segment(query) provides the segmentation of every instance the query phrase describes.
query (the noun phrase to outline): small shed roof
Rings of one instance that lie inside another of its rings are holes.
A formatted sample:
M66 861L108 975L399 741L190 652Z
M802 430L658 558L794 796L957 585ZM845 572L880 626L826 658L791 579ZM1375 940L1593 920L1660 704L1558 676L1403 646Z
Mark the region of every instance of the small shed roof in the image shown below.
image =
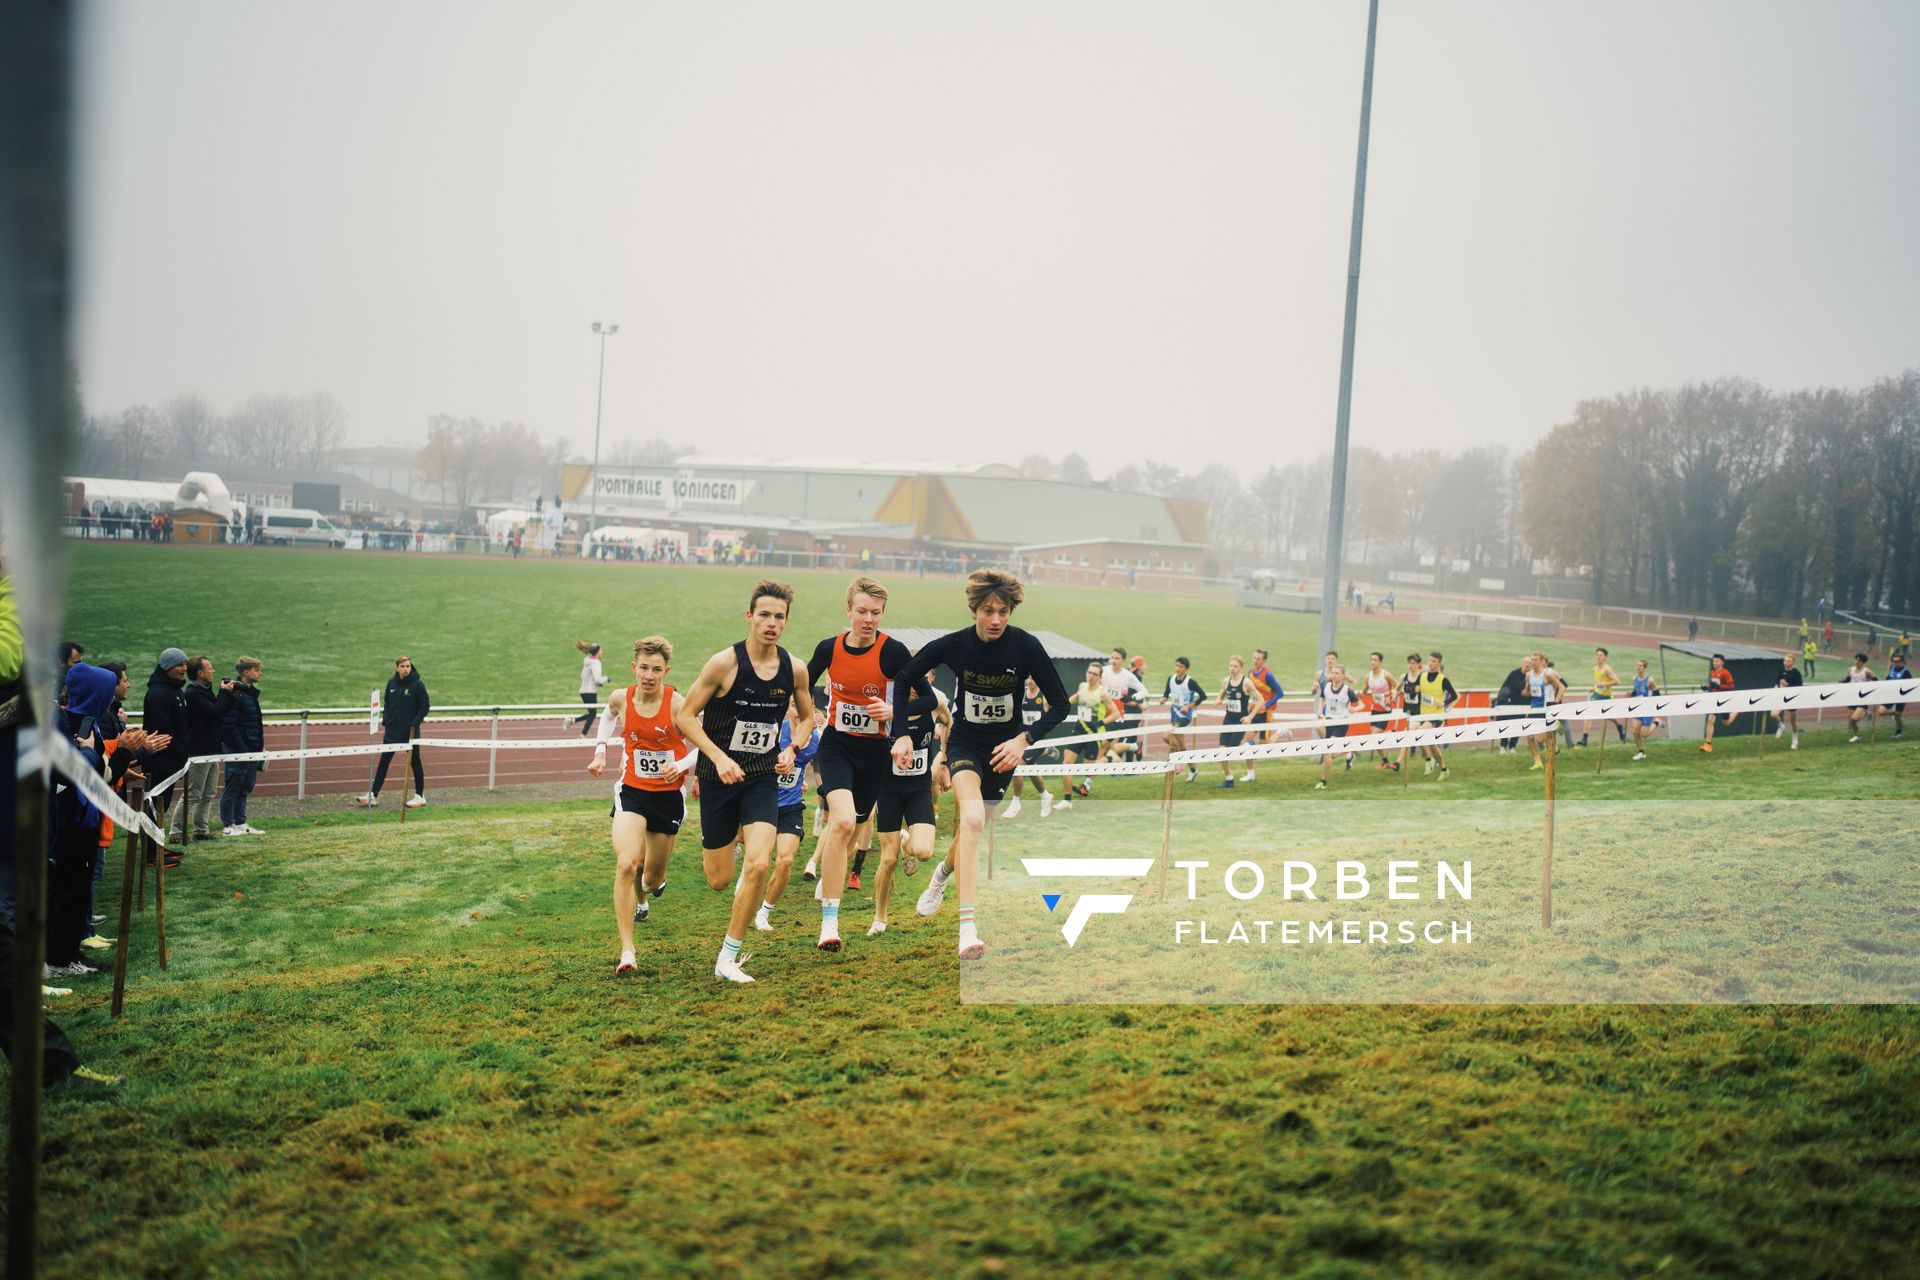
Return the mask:
M1745 660L1779 660L1785 650L1729 642L1687 641L1683 642L1664 642L1659 646L1663 652L1669 650L1707 661L1717 654L1728 661Z

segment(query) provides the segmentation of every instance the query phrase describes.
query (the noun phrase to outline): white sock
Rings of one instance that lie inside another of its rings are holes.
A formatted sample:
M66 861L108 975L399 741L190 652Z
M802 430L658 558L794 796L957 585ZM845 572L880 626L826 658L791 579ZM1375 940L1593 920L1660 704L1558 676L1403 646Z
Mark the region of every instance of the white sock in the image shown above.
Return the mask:
M838 921L840 898L822 899L821 937L839 936Z

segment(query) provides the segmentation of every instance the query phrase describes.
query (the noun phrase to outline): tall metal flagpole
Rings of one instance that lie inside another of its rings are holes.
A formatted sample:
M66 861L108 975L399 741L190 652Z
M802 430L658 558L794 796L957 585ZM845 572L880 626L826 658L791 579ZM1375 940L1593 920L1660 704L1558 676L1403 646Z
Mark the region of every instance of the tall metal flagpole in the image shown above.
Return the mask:
M1343 342L1331 484L1328 534L1321 608L1320 647L1323 652L1335 648L1338 608L1340 599L1350 411L1363 222L1378 0L1370 0L1356 169Z

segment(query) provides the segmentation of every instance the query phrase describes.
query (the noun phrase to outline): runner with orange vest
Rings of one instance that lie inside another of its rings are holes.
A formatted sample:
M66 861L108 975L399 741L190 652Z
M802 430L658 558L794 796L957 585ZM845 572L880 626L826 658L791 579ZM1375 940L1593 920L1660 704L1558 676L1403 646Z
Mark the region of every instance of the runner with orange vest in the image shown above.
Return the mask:
M586 771L599 778L605 767L608 742L619 740L624 758L612 812L612 839L617 860L613 899L622 952L615 974L637 972L632 925L648 920L651 899L663 892L672 846L685 818L685 797L681 787L691 749L673 720L685 700L665 680L673 651L669 640L656 634L634 644L633 686L614 693L600 717L594 755Z
M815 854L820 873L821 927L818 948L832 953L841 950L838 916L856 826L869 819L893 769L891 757L894 679L913 659L906 645L880 631L889 595L884 587L874 579L860 575L849 584L846 595L848 630L819 642L807 665L828 691L828 722L815 762L828 817ZM908 716L930 715L936 703L930 686L920 678L909 691Z

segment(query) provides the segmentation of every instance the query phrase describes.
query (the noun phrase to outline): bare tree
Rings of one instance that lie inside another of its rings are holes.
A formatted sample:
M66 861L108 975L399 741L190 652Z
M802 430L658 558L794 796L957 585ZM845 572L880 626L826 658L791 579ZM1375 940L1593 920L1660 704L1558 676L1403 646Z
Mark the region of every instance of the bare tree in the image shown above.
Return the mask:
M117 469L127 478L138 480L149 457L161 443L162 423L158 414L146 405L135 405L121 413L113 422L110 433L111 452L117 459Z
M206 398L195 394L182 394L170 400L164 410L166 442L186 470L193 470L217 456L220 442L217 418Z
M303 432L303 413L296 396L259 394L252 396L221 424L228 457L268 468L291 468L296 461Z
M330 463L344 438L348 415L340 401L328 391L320 391L299 398L292 408L297 414L298 427L295 445L300 463L311 469L322 469Z
M692 448L681 443L660 438L653 438L642 441L622 440L602 456L604 463L622 466L666 466L693 452Z

